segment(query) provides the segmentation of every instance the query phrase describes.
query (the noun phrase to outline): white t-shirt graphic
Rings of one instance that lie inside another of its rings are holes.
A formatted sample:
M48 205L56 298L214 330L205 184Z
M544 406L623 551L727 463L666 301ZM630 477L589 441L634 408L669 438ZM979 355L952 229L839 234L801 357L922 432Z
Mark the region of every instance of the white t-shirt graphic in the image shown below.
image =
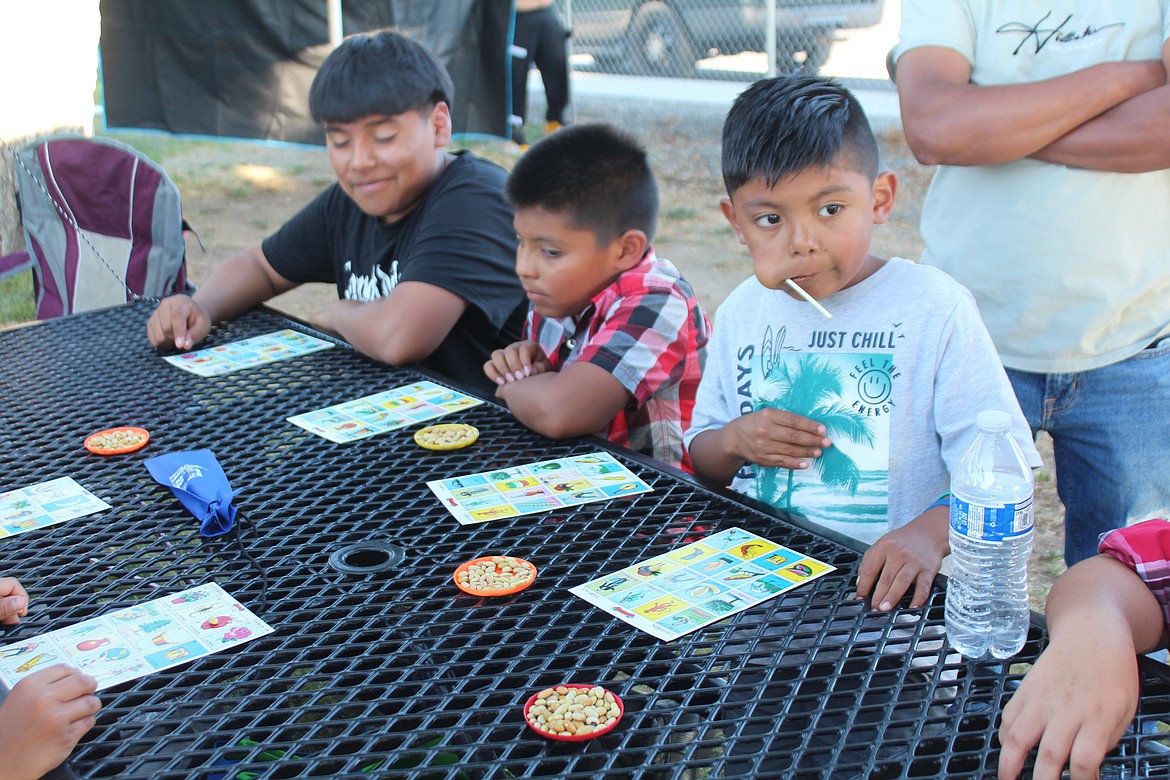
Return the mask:
M369 302L389 295L396 285L399 279L398 260L391 262L389 274L378 265L372 266L370 275L354 275L351 261L346 261L344 265L344 271L346 282L344 299L364 302Z
M834 318L827 321L814 307L781 291L766 289L753 276L732 292L718 310L687 444L705 430L723 427L734 418L771 404L824 423L835 444L808 470L792 471L747 464L732 481L731 488L868 543L919 515L949 487L949 473L976 432L975 418L980 410L998 408L1013 415L1013 433L1032 466L1041 465L1029 429L970 294L942 272L895 257L867 279L822 301Z

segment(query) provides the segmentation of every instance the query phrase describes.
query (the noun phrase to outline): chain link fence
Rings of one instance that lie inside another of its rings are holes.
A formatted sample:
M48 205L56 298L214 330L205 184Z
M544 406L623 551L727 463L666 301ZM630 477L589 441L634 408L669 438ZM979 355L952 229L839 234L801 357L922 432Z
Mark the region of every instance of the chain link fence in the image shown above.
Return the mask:
M634 0L556 0L565 23L571 30L572 66L576 70L639 76L747 80L802 70L818 73L829 59L832 49L844 31L873 27L881 21L887 0Z
M900 121L896 92L886 70L886 56L897 42L902 0L705 0L554 0L562 26L572 32L565 39L570 65L567 121L609 121L636 128L649 119L636 117L645 112L685 116L695 121L709 112L720 123L735 96L748 84L763 77L802 70L832 77L857 93L874 127L897 125ZM546 101L544 75L534 68L527 75L527 99L523 114L530 142L539 138L547 120L561 117Z

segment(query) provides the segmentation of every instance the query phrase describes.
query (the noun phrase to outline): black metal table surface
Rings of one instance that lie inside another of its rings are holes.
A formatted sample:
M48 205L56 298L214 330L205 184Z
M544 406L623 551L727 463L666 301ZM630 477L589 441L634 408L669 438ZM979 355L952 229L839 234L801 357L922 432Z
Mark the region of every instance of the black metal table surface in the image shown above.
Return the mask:
M112 505L112 510L0 541L0 573L20 578L34 596L30 616L0 638L11 643L213 579L277 629L272 635L106 690L97 725L74 751L69 764L78 775L93 778L396 777L432 778L981 777L995 774L999 712L1046 638L1039 620L1014 666L965 662L946 650L942 628L944 593L937 587L925 609L875 614L851 598L859 551L620 450L618 458L654 488L649 494L471 526L459 526L424 485L427 480L588 452L604 446L592 438L555 442L537 436L491 403L445 417L479 426L481 439L465 451L426 452L412 442L413 427L338 446L287 423L284 418L416 381L419 373L373 363L346 346L210 379L178 370L161 359L143 336L150 303L139 303L56 320L0 334L0 492L68 475ZM739 526L834 565L838 571L673 642L663 643L572 596L568 588L732 525ZM218 457L254 527L242 540L251 563L230 536L208 542L199 536L196 522L141 465L151 455L207 447ZM549 742L526 727L520 710L528 695L561 681L600 684L621 696L627 711L615 731L586 743ZM1166 777L1170 763L1155 729L1170 716L1170 684L1155 664L1143 664L1143 697L1135 727L1106 761L1104 777ZM458 564L482 554L513 554L537 564L536 584L510 597L483 599L458 592L450 579ZM153 437L145 451L114 457L93 456L81 447L86 434L115 425L144 426ZM204 347L289 328L313 331L264 309L215 328ZM351 545L395 548L404 556L388 569L366 568L363 552L340 571L329 563Z

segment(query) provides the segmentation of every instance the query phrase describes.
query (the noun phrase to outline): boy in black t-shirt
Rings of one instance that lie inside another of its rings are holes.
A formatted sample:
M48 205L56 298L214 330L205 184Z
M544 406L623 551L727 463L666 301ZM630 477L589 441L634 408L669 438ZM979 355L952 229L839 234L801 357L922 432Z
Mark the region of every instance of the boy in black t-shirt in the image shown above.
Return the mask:
M338 180L264 242L220 264L192 296L178 295L163 300L146 325L152 345L189 349L208 334L212 323L236 316L248 308L306 282L334 282L341 300L311 318L316 327L339 335L369 357L396 365L419 363L445 375L489 389L480 367L492 351L518 339L527 303L514 271L515 239L511 213L502 195L506 172L468 152L450 154L452 82L439 60L423 46L395 33L385 31L348 37L325 61L312 84L308 103L314 120L324 122L329 158Z

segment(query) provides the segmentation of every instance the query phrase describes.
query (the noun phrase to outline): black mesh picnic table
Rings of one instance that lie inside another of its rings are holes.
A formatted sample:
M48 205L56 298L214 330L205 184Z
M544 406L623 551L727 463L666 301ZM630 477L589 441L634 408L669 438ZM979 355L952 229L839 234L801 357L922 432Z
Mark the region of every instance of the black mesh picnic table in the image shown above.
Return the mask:
M453 413L442 421L473 423L482 433L474 447L450 452L422 451L412 440L413 427L336 445L287 422L285 418L432 377L370 361L345 346L212 378L197 377L163 361L143 335L151 304L135 303L0 333L0 492L68 475L113 506L112 510L0 540L0 573L20 578L35 599L29 618L0 636L4 645L213 580L276 628L274 634L105 690L98 723L69 759L76 775L95 778L396 777L433 778L981 777L995 775L999 712L1046 640L1036 619L1025 649L1012 665L964 662L944 645L942 580L924 609L875 614L851 597L861 553L843 540L783 518L624 451L612 450L653 492L465 527L456 523L425 485L425 481L606 449L593 437L555 442L530 432L492 403ZM574 586L735 525L833 565L837 571L672 642L661 642L567 592ZM223 465L250 526L242 535L202 540L194 520L141 466L151 455L208 447ZM526 727L520 708L531 693L560 682L598 683L620 696L627 709L616 730L578 744L549 741ZM1143 698L1134 729L1107 760L1104 777L1166 777L1170 761L1157 732L1170 713L1170 678L1154 663L1143 663ZM515 595L486 599L464 594L451 581L457 565L483 554L515 555L537 564L537 582ZM286 329L313 330L262 308L214 329L204 347ZM82 448L86 435L119 424L149 429L150 446L136 453L103 458Z

